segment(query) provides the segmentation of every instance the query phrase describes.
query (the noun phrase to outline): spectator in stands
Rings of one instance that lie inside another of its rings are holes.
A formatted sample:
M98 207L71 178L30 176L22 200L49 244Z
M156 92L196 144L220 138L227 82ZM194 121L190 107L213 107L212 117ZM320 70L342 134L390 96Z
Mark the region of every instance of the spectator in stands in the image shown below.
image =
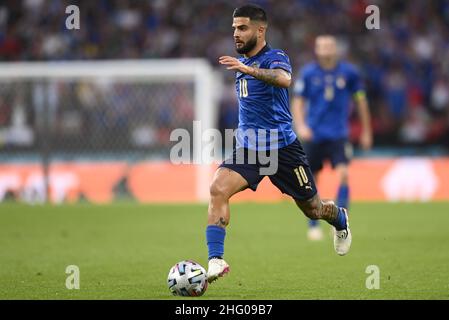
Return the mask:
M348 58L363 67L374 123L380 123L389 116L396 119L394 126L382 126L382 134L395 136L385 142L416 140L416 130L409 127L422 117L409 110L414 105L421 105L430 118L429 123L449 117L448 99L449 53L449 1L419 1L379 0L375 2L381 9L381 30L365 30L364 23L368 2L356 0L343 3L337 0L255 0L270 11L270 44L284 48L293 59L294 70L311 59L314 35L331 32L335 33L354 50ZM232 40L228 33L231 22L223 12L231 12L240 2L197 0L164 0L144 1L122 0L75 1L61 0L9 0L0 3L0 61L11 61L150 58L204 57L216 65L218 55L233 54ZM71 4L77 4L81 11L81 29L74 31L65 29L65 7ZM424 135L423 142L441 141L449 128L447 121L439 123L430 135ZM229 104L224 102L221 123L225 126L232 125Z

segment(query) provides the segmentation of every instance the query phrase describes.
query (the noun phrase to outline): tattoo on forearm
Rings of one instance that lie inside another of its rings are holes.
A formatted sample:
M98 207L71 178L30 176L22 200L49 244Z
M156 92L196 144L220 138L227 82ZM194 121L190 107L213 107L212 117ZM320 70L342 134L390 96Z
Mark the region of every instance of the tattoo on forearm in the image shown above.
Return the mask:
M277 86L281 85L280 81L282 77L283 73L283 71L279 69L264 69L253 67L253 71L251 73L252 76L271 85Z

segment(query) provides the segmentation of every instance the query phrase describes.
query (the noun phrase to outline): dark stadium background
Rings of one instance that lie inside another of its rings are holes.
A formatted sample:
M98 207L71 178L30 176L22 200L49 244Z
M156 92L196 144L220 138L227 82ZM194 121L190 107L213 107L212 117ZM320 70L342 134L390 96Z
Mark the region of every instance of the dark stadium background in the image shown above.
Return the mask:
M345 57L359 66L365 79L372 113L376 147L422 147L409 152L447 152L449 140L449 54L448 50L449 28L449 2L444 0L422 1L379 1L269 0L256 2L268 9L270 22L268 40L272 46L282 48L289 54L297 77L300 66L313 59L313 38L320 33L336 34L343 43ZM41 61L202 57L218 68L217 58L221 55L234 53L230 18L234 8L246 1L166 0L138 1L124 0L66 1L10 0L0 4L0 60L5 61ZM233 90L223 90L220 107L220 128L232 128L236 126L237 112ZM76 32L66 29L64 8L70 4L79 5L81 13L81 29ZM381 30L366 30L364 22L367 16L365 9L370 3L380 6ZM0 100L0 127L7 126L11 120L12 108L3 96ZM352 120L352 140L356 141L359 126L356 116ZM228 85L232 87L232 75L220 69L228 79ZM28 114L28 121L32 122L33 114ZM102 125L100 118L93 126ZM58 117L64 117L62 110Z

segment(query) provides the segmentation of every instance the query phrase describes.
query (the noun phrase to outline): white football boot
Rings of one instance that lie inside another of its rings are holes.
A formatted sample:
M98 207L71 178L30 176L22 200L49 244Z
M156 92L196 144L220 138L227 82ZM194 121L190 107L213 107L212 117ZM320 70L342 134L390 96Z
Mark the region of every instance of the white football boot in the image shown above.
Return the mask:
M229 266L223 259L213 258L209 261L207 274L208 282L211 283L216 280L220 277L222 277L228 273L230 272L230 270Z
M308 240L313 241L319 241L323 239L323 233L321 227L317 226L313 226L315 227L309 227L307 234L307 236Z
M346 229L345 229L338 231L337 231L334 226L334 248L337 254L341 256L345 255L349 252L352 240L352 237L351 232L349 228L349 221L347 211L346 209L342 208L345 214L346 218Z

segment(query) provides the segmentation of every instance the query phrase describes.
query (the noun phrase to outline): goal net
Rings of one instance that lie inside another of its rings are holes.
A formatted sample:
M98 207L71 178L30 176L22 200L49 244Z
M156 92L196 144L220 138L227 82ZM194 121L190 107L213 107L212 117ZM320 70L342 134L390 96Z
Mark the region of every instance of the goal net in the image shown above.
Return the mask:
M54 202L77 201L84 198L96 202L106 202L122 197L130 197L143 201L166 201L168 184L188 182L185 193L176 195L179 185L174 185L175 194L172 200L203 201L207 199L210 176L209 166L201 161L201 148L192 147L205 144L200 135L193 135L195 121L199 121L202 130L217 127L217 93L220 89L221 79L206 61L201 59L162 59L164 60L28 63L0 63L0 201L11 198L35 202L50 200ZM176 142L169 139L174 129L185 129L190 135L191 150L190 161L199 165L187 165L175 166L170 163L170 150Z

